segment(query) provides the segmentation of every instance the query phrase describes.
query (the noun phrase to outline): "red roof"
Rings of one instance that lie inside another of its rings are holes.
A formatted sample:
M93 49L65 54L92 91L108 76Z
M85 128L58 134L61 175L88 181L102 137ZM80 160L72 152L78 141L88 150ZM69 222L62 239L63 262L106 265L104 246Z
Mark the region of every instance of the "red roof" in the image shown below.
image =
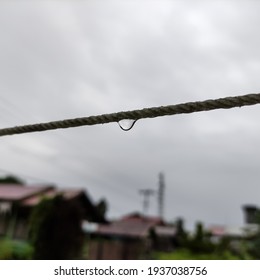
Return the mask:
M0 201L9 201L13 202L18 201L23 205L28 206L32 206L36 205L40 202L43 197L51 198L56 196L56 195L60 194L66 199L72 199L77 196L84 191L80 190L57 190L53 188L55 187L39 186L28 186L13 184L0 184Z
M50 198L55 197L55 196L57 193L58 192L53 189L49 189L51 190L48 190L40 194L37 194L26 199L22 201L22 204L26 206L33 206L38 204L42 199L43 198Z
M44 198L52 198L60 194L66 199L72 199L77 196L83 191L79 190L63 190L63 191L51 189L45 192L35 195L26 199L22 201L22 204L26 206L32 206L36 205Z
M121 221L134 221L138 222L143 221L148 221L152 223L159 224L164 224L163 220L159 217L155 216L145 216L138 213L133 213L122 217Z
M105 235L112 235L130 237L144 237L148 235L150 230L157 225L161 225L162 224L162 220L160 218L156 217L146 217L136 214L132 214L134 215L129 215L124 217L120 220L112 223L108 225L99 225L97 232L98 234Z
M0 184L0 201L20 201L27 198L32 196L46 191L50 189L50 187L42 186L41 187L37 186L26 186L14 184Z
M211 226L208 230L210 233L216 236L223 236L225 233L225 227L223 226Z

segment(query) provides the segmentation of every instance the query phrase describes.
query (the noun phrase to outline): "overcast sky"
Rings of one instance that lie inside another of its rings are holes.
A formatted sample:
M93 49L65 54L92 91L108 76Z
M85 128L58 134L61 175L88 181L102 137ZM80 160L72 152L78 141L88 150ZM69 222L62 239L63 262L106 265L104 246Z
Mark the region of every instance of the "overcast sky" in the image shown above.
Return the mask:
M194 101L260 92L260 37L259 33L260 19L260 1L111 1L0 1L0 124L2 128L18 125L49 121ZM149 188L158 189L158 172L164 172L166 188L164 213L168 222L182 216L191 227L198 220L206 224L239 225L243 223L242 204L260 204L260 124L260 105L238 108L141 120L128 132L122 131L116 123L4 137L0 138L0 170L2 175L10 173L30 176L54 183L59 187L74 188L85 188L94 202L104 197L109 203L109 217L118 217L133 211L142 211L142 198L139 193L139 189ZM157 215L157 199L155 195L151 200L149 214Z

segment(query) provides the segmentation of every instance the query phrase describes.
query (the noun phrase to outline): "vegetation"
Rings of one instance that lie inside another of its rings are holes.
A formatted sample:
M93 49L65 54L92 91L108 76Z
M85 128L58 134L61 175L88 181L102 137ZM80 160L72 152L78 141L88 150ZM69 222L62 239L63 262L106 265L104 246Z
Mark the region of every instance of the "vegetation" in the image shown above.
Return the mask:
M187 245L192 254L210 254L217 250L217 245L212 242L210 238L211 236L209 233L204 230L203 225L203 224L199 222L196 226L195 234L187 241Z
M177 232L176 238L177 240L177 247L187 247L188 239L188 235L187 231L186 231L184 226L184 222L182 218L178 218L175 224Z
M29 244L26 242L18 241L14 241L6 238L4 239L0 239L0 260L27 260L32 259L33 255L33 247Z
M249 254L251 254L255 260L260 260L260 211L258 210L255 217L256 221L257 226L258 224L258 229L256 233L252 239L248 242L248 246L247 247Z
M0 184L19 184L23 185L24 183L21 179L12 175L6 175L8 176L1 177L0 180Z
M154 258L160 260L235 260L239 259L238 256L237 256L233 254L229 251L224 251L220 253L216 252L210 253L193 253L188 249L179 249L171 253L158 252L154 254Z
M189 235L184 227L184 223L182 219L178 219L176 222L177 233L176 238L176 249L172 252L158 252L154 253L153 258L161 260L172 260L170 259L179 260L233 260L240 259L249 258L249 256L244 254L239 254L233 250L232 251L231 240L227 238L223 238L218 242L212 242L210 233L204 230L202 223L197 223L194 235Z
M83 235L81 228L81 214L77 206L71 202L65 201L62 196L57 196L52 199L43 199L35 208L32 214L30 222L30 239L34 249L33 259L40 259L44 260L49 259L57 260L68 259L76 259L80 257L81 249L82 249Z
M101 199L97 204L96 206L98 213L99 211L100 216L105 218L108 207L107 201L105 199Z

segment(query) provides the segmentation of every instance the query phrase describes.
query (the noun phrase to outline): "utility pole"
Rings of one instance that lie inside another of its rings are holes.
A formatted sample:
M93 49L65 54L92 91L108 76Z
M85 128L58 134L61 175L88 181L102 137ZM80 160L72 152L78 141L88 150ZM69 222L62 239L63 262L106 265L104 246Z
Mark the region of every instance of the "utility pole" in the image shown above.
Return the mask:
M164 175L161 171L161 173L159 173L159 180L158 197L158 211L159 217L163 218L164 212L164 200L165 186Z
M139 192L142 196L143 194L143 215L146 216L147 216L149 207L149 202L150 202L149 200L151 195L153 195L155 191L152 189L143 189L139 190Z

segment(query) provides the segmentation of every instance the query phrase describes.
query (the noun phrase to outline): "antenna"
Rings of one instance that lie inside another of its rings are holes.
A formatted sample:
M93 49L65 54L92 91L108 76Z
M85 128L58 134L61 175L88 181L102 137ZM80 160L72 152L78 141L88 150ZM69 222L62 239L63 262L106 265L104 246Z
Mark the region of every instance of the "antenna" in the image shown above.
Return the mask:
M143 194L143 215L146 216L147 216L149 207L149 200L150 196L154 194L155 191L152 189L140 189L139 192L142 196Z

